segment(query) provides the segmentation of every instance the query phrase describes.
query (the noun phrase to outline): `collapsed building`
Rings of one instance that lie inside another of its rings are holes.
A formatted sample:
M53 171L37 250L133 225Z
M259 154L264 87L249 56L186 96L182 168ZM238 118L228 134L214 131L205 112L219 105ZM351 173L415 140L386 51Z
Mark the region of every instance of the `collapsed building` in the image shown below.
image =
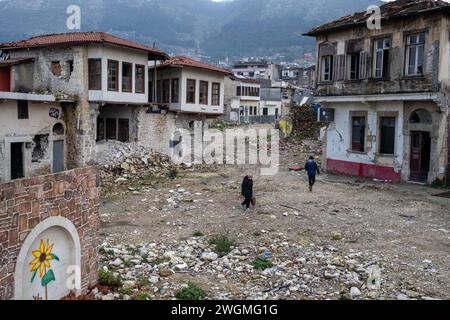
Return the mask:
M315 28L305 34L317 38L317 74L316 99L321 105L321 115L329 124L325 134L324 163L329 171L345 174L398 182L405 181L432 183L438 179L443 180L448 172L450 131L448 106L449 90L449 57L450 3L438 0L398 0L381 5L381 29L368 27L369 14L365 12L353 14Z
M0 44L0 182L13 179L60 171L96 163L100 152L108 152L110 141L140 145L152 150L169 154L173 145L172 137L176 127L180 126L188 129L200 122L203 131L207 128L207 120L223 114L224 76L228 71L188 59L169 60L169 56L160 50L130 41L102 32L78 32L39 36L17 42Z

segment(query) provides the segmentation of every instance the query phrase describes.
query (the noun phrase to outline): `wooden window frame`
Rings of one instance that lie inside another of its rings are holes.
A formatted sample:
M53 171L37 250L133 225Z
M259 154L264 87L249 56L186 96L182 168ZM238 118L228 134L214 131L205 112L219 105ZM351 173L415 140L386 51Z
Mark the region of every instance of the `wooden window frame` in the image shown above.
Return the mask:
M209 83L208 81L200 80L199 85L199 104L202 105L208 105L209 103ZM206 84L206 92L203 92L203 98L202 95L202 86L204 89Z
M170 99L171 103L180 103L180 79L178 78L174 78L170 80L172 81L171 82Z
M132 93L133 91L133 63L126 62L122 62L121 74L122 82L122 92L128 93ZM127 77L125 77L125 67L128 67L131 74ZM125 85L126 80L125 82L124 80L126 79L129 78L129 88L126 88Z
M189 104L196 104L196 90L197 80L193 79L187 79L186 84L186 103ZM194 89L192 93L189 89L190 87L190 83L193 83L193 87ZM189 95L192 94L193 94L193 100L189 100Z
M29 105L28 100L17 100L17 105L18 119L21 120L25 120L29 119Z
M119 92L119 87L120 69L120 65L119 61L115 60L108 60L107 63L107 85L108 91L115 92ZM114 82L112 82L112 75L110 75L110 69L111 71L110 65L115 65L116 67L116 71L117 73L115 77L116 78ZM111 84L115 83L115 88L113 88L112 89Z
M417 77L424 76L425 72L426 62L426 47L427 33L423 31L412 33L405 35L405 62L404 73L406 77ZM411 55L410 49L416 48L415 66L417 70L420 64L422 68L422 72L420 72L410 73L409 70ZM422 53L422 61L419 61L419 53L418 51L421 47ZM410 39L415 36L417 37L417 41L414 43L410 43ZM420 36L423 35L424 40L421 43Z
M146 70L144 65L135 64L135 93L141 94L145 94L145 88L146 74ZM142 69L142 80L139 78L138 77L139 73L138 72L139 69Z
M163 79L162 82L162 103L170 103L171 95L171 80L169 79Z
M221 94L221 84L217 82L213 82L212 84L211 97L211 104L214 106L220 106ZM216 89L217 93L215 95L215 91Z
M89 90L102 90L102 59L88 59L88 86ZM96 72L94 75L92 68L92 63L99 63L99 67L98 74ZM93 80L92 77L97 77L100 79L97 79ZM94 81L98 81L97 83Z
M368 132L368 112L366 111L351 111L349 114L349 147L347 151L350 153L363 154L367 154ZM353 147L353 128L354 130L353 119L356 118L364 118L365 120L364 141L363 151L359 150L354 150Z

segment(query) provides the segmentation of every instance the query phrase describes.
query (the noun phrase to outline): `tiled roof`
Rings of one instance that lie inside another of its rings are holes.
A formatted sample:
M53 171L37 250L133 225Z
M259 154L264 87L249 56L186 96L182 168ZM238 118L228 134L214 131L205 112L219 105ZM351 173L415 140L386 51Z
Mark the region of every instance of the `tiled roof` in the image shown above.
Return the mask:
M37 36L24 40L8 43L4 43L0 44L0 49L17 49L32 48L53 46L62 45L77 45L93 43L101 43L120 46L148 52L152 56L167 59L168 55L159 49L147 46L103 32L76 32L74 33L53 34Z
M161 63L160 66L164 66L185 67L189 67L198 68L210 71L221 73L225 75L232 75L232 73L228 70L212 65L201 62L187 57L181 56L177 56L169 59Z
M8 67L23 63L26 63L34 61L34 59L32 58L13 58L15 59L3 60L5 61L0 61L0 67Z
M442 0L396 0L398 1L393 1L380 6L381 12L381 19L384 20L395 19L414 15L418 15L430 13L436 11L450 12L450 4ZM307 36L316 36L321 33L366 24L367 21L371 14L364 11L343 17L315 28L304 34Z

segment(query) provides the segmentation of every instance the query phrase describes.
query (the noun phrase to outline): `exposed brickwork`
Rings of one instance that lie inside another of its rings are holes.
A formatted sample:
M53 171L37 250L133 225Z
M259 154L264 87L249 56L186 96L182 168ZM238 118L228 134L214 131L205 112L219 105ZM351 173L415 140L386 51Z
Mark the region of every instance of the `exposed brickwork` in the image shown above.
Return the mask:
M14 181L0 185L0 300L14 298L14 276L16 261L24 241L33 228L41 222L52 216L62 216L72 221L78 232L81 243L81 255L82 289L85 290L90 284L94 284L97 279L97 250L99 238L99 206L100 182L97 167L85 167L56 174Z

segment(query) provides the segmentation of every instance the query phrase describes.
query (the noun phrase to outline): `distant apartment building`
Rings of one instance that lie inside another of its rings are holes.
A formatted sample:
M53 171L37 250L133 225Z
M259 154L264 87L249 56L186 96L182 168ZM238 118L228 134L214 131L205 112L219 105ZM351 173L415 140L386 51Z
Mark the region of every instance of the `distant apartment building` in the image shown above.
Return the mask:
M281 70L280 66L266 61L247 61L245 62L239 62L234 65L232 71L235 75L255 79L264 79L273 80L280 79L281 75Z
M225 84L226 88L225 97L225 110L226 120L233 122L243 123L256 122L257 118L260 114L260 102L261 86L257 81L241 76L231 76L226 79Z
M317 38L317 74L316 99L321 105L321 113L329 123L326 134L324 153L326 167L330 171L351 175L397 182L404 181L431 183L448 175L450 155L449 93L450 63L448 51L450 34L450 4L443 1L421 0L398 0L381 5L382 29L369 29L366 24L367 16L365 12L352 14L313 29L306 34Z
M303 88L313 89L315 82L315 66L306 67L288 66L284 66L282 70L282 75L281 80L288 82L293 85Z

